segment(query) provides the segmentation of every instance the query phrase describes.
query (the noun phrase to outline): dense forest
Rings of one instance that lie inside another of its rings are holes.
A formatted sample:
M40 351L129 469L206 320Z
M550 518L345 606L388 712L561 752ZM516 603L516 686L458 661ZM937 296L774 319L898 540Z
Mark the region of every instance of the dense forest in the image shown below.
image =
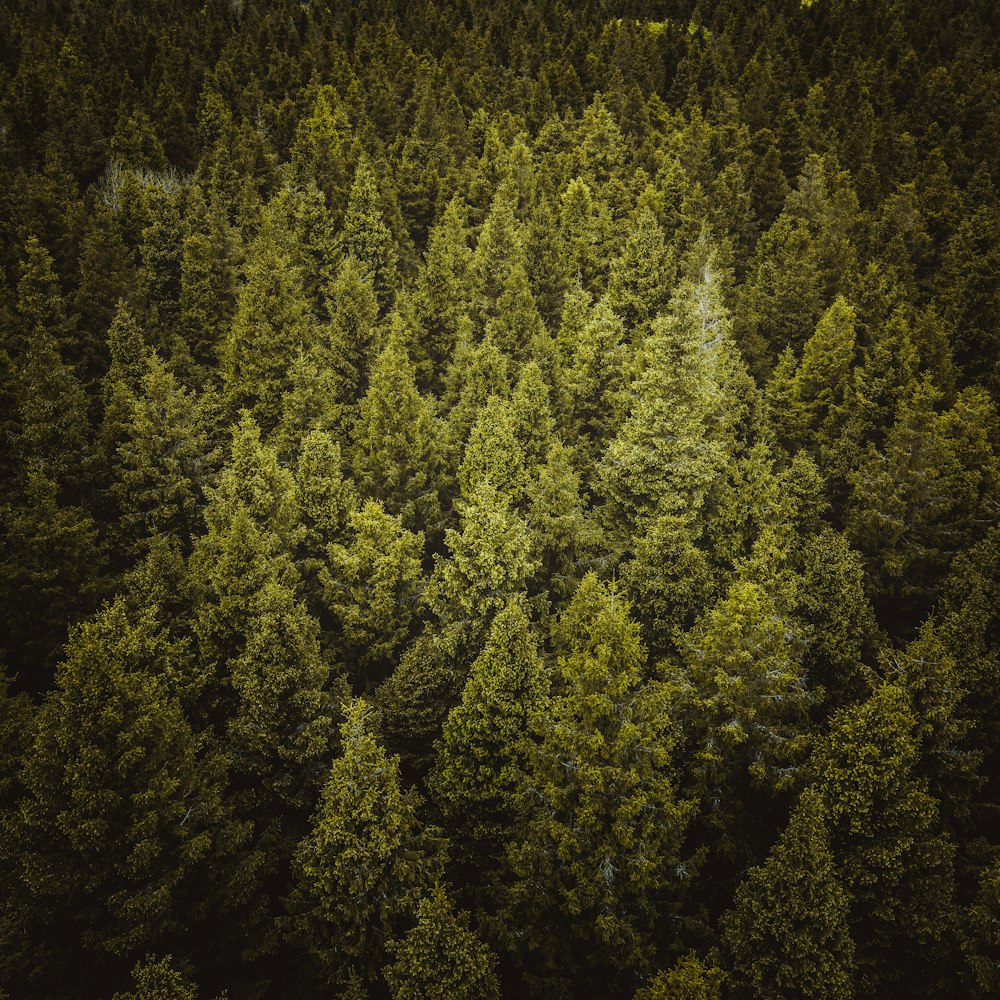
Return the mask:
M5 0L0 15L0 989L3 1000L354 1000L932 998L998 995L1000 978L1000 16L994 0L604 0L516 3L271 0Z

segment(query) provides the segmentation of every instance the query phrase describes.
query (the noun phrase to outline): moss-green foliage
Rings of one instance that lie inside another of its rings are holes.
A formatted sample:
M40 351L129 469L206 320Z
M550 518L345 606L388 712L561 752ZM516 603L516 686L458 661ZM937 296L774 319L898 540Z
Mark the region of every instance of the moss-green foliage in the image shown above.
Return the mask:
M342 754L332 763L310 831L295 853L290 923L308 950L316 956L331 981L343 980L353 965L366 977L375 975L384 960L386 944L395 937L406 917L416 909L421 894L435 884L442 868L438 845L422 828L416 813L418 796L402 786L397 757L387 755L378 738L370 705L359 699L348 705L341 729Z
M28 1000L338 997L635 998L991 996L998 991L997 858L1000 853L1000 184L996 4L766 0L438 3L191 0L10 3L0 17L0 996Z
M418 905L416 925L399 941L391 943L389 948L395 960L384 972L393 1000L496 1000L500 995L494 968L495 958L468 928L467 914L455 914L453 906L441 886L435 886Z

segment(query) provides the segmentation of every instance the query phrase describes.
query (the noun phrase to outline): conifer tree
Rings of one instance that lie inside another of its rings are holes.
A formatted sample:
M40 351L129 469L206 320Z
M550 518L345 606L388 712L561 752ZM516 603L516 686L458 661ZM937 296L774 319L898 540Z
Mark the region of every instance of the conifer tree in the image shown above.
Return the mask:
M296 353L311 346L316 340L315 323L308 311L300 274L292 264L287 251L274 233L264 233L250 250L246 266L246 283L240 290L233 322L222 348L221 365L228 411L233 416L246 407L266 432L273 430L281 418L283 397L288 388L288 370Z
M734 908L725 919L724 940L732 957L732 977L737 987L737 995L785 997L854 997L853 970L854 946L849 927L850 897L842 885L831 852L821 797L811 789L804 791L786 829L763 865L750 870L737 891Z
M511 390L510 363L506 356L500 352L491 337L487 336L475 346L466 342L461 344L449 372L444 404L449 407L447 418L447 438L453 461L457 467L472 430L489 399L494 396L506 398Z
M601 487L609 503L609 517L630 535L648 524L658 514L698 511L727 454L718 430L724 404L721 383L721 361L728 321L715 296L709 278L700 286L683 285L674 293L670 314L658 319L646 344L643 371L632 388L634 401L629 415L602 458L600 468Z
M703 549L697 546L699 531L684 514L665 513L654 520L645 532L633 541L630 557L621 565L621 580L652 652L663 655L670 651L679 632L692 625L695 615L706 606L714 584L710 563Z
M438 221L430 230L423 265L416 279L415 309L419 325L412 352L419 384L434 391L440 390L446 365L458 345L461 319L470 311L468 279L472 258L463 206L456 196L450 201Z
M499 1000L500 993L494 969L497 960L468 927L468 915L462 912L456 913L443 887L437 884L418 904L415 924L400 940L389 943L388 948L395 960L383 970L393 1000Z
M769 588L742 578L733 583L724 596L683 639L686 668L681 680L680 700L693 699L691 710L702 719L696 726L701 732L694 771L701 775L701 787L713 799L713 814L730 836L747 833L727 810L741 808L742 789L749 783L773 793L789 787L803 761L808 741L807 710L811 701L800 666L802 643L777 584Z
M572 339L564 321L565 336L569 342L567 362L561 388L568 405L568 431L580 438L580 452L590 461L583 467L588 479L593 463L621 426L626 414L626 395L631 379L628 350L624 342L624 328L620 319L611 309L606 299L601 299Z
M524 266L524 249L521 228L516 218L514 201L508 188L502 185L497 191L480 232L472 260L470 276L476 294L472 304L474 317L482 324L497 314L499 300L505 289L510 288L515 281L514 272L516 265Z
M657 975L650 985L639 990L636 994L634 1000L721 1000L723 985L726 981L725 975L721 969L707 965L694 953L689 953L678 960L672 968Z
M370 365L375 349L375 325L379 311L379 304L372 278L361 262L350 255L342 260L333 281L326 292L326 308L330 321L321 335L317 360L320 376L328 370L333 373L335 394L332 401L346 408L355 407L366 391Z
M291 167L300 183L314 182L323 193L335 219L341 218L347 203L349 170L344 141L347 125L339 99L331 87L325 86L318 89L311 113L299 122L291 150Z
M303 943L331 983L345 984L352 967L371 983L385 963L387 943L397 937L403 920L415 911L422 895L440 880L441 860L431 832L422 829L416 814L418 798L415 792L403 788L399 772L399 758L386 754L377 735L371 707L360 698L346 706L341 732L342 755L331 766L311 828L294 857L294 888L289 900L289 930Z
M21 488L0 506L0 576L3 643L6 661L21 674L22 682L30 689L43 691L51 677L51 671L66 639L67 627L81 615L94 609L105 566L105 553L94 518L83 508L60 503L58 486L41 471L29 468Z
M672 269L662 230L656 218L649 209L641 209L637 213L620 254L611 265L608 281L607 301L612 310L622 319L629 337L635 342L640 342L647 332L649 323L666 306L670 290Z
M188 233L183 239L180 268L179 308L178 325L194 360L208 366L216 359L231 324L236 305L236 238L220 201L215 197L208 206L199 189L195 189L188 211Z
M369 684L407 641L415 620L423 587L421 569L424 541L423 533L414 534L403 527L401 519L386 512L380 502L368 501L348 517L350 540L347 544L331 544L328 550L328 572L323 575L325 603L336 624L341 658L363 685Z
M937 413L940 393L929 377L923 378L900 407L882 453L870 446L859 467L850 476L852 491L846 514L848 535L868 559L869 580L876 583L884 601L896 598L894 613L903 617L926 610L935 582L943 573L953 553L971 544L983 525L994 521L990 512L998 487L998 462L993 443L997 416L995 406L979 388L965 389L948 411Z
M115 479L111 489L118 505L122 546L133 555L143 554L154 538L167 537L177 540L186 550L196 534L198 504L207 469L208 448L196 402L155 354L150 357L139 395L133 399L113 465Z
M547 332L535 302L526 270L520 260L515 260L507 272L493 306L493 313L487 321L486 330L497 346L516 363L523 363L532 355L544 355Z
M138 298L145 306L143 317L147 335L154 346L165 355L172 356L177 353L179 328L182 273L182 249L184 233L179 210L175 200L161 196L150 199L150 221L142 232L142 241L139 248L140 264L137 274Z
M459 704L450 713L445 723L430 783L433 796L451 823L476 845L471 854L480 870L486 867L484 852L490 852L514 819L515 803L523 778L527 754L525 735L530 717L539 708L547 687L547 678L531 630L523 600L512 600L494 619L487 642L473 664Z
M340 252L357 260L370 274L375 292L381 306L386 307L395 291L398 278L397 268L399 253L395 240L383 216L375 177L371 167L364 159L357 166L340 237Z
M27 793L20 803L18 876L37 914L46 918L37 947L58 954L61 961L90 952L124 954L155 943L165 932L184 925L185 916L178 897L193 864L209 850L218 809L217 790L206 783L197 763L197 740L185 720L165 666L157 624L147 616L131 617L120 599L74 633L58 671L56 686L39 711L34 742L21 776Z
M448 529L444 535L449 556L438 560L429 586L428 603L443 624L456 629L463 638L463 644L475 654L493 618L511 598L522 592L538 566L531 560L531 545L527 525L512 507L508 494L494 486L492 480L484 477L475 483L470 493L456 503L460 518L460 529Z
M440 517L439 485L440 459L434 418L428 404L419 394L403 338L401 321L397 321L389 335L389 342L373 364L367 391L361 402L358 422L354 429L354 479L361 491L381 503L410 529L420 525L433 532Z
M534 469L543 462L553 442L555 424L551 408L551 390L537 362L530 362L522 366L510 405L515 437L524 455L526 469Z
M172 956L168 956L156 961L152 956L137 964L133 970L134 988L124 993L116 993L111 1000L197 1000L197 989L174 966Z
M514 412L511 405L497 396L491 396L482 409L466 443L458 476L462 497L470 499L482 482L488 481L507 502L518 507L523 499L528 480L524 454L515 436Z
M642 682L644 653L626 603L588 574L560 622L561 653L554 680L553 697L534 714L524 802L525 819L514 835L507 855L513 878L504 904L505 934L534 982L559 984L568 973L607 975L609 969L647 969L653 957L652 936L664 895L676 890L682 837L691 814L690 803L679 798L672 774L673 727L662 686ZM509 936L526 919L537 932L529 937Z
M538 467L528 484L526 518L531 534L533 558L541 565L537 585L562 598L572 594L585 574L599 558L602 536L599 528L584 502L581 477L577 471L573 451L559 441L554 441L548 451L544 463Z
M315 613L322 607L321 598L322 586L320 581L329 546L345 541L349 517L357 507L357 496L354 484L343 476L340 445L329 434L321 430L313 430L304 439L295 472L295 499L300 536L297 563L310 609Z
M596 245L598 237L597 223L591 189L583 179L577 177L570 182L560 196L559 227L563 264L570 280L578 280L583 288L592 288L599 264Z
M850 928L856 951L858 993L867 994L874 990L885 996L907 996L915 990L931 995L947 995L950 970L941 960L955 931L953 845L940 828L938 806L918 772L920 750L914 716L906 693L897 685L885 684L876 689L869 700L840 712L834 719L829 732L814 753L811 765L816 787L822 797L833 858L851 899Z
M333 742L331 691L327 691L328 668L322 657L316 624L289 590L274 580L267 580L247 606L247 639L240 655L231 662L231 684L238 700L227 731L229 745L238 760L234 768L255 787L248 794L265 823L278 821L282 806L300 807L311 802L311 793L320 782Z

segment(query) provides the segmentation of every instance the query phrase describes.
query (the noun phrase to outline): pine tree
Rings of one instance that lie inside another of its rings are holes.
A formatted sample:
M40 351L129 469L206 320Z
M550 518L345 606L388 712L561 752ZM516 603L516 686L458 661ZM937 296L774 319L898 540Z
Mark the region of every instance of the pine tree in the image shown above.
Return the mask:
M672 650L678 633L693 625L693 619L707 604L715 586L709 559L698 545L699 529L684 515L666 513L655 519L645 532L633 541L631 557L621 565L621 580L652 653L662 655Z
M233 319L237 294L236 271L236 238L218 198L213 199L207 207L199 189L195 189L188 210L188 232L182 242L178 325L194 361L208 366L216 359Z
M345 408L355 407L366 391L370 365L375 347L375 325L379 311L379 304L372 278L362 263L349 255L342 260L335 277L326 293L326 308L330 321L321 334L320 347L317 360L321 377L328 370L334 374L334 402Z
M547 687L547 679L530 626L523 600L512 600L494 619L486 644L472 666L459 705L449 713L436 754L435 766L429 782L432 793L451 825L473 843L470 853L481 873L488 865L487 858L514 819L515 801L525 774L527 751L525 736L529 720L539 708Z
M602 458L599 473L602 490L608 501L610 519L632 535L663 513L697 512L727 455L718 431L724 406L721 371L728 320L715 297L710 278L698 286L682 285L674 295L670 314L658 319L645 346L644 369L632 387L634 401L630 414Z
M508 187L501 187L497 191L480 232L472 260L470 276L475 293L473 304L473 316L482 325L497 314L499 300L505 289L512 287L515 268L519 265L524 269L524 247L521 229L515 214L515 206Z
M458 477L462 498L470 499L483 482L489 482L507 502L516 507L522 502L528 479L524 454L515 436L514 416L511 404L496 396L491 396L479 413L465 446Z
M294 174L302 185L313 181L323 193L335 219L341 218L347 203L349 169L344 144L347 123L339 100L331 87L325 86L318 89L310 115L299 122L291 150L291 165Z
M309 314L301 279L281 241L267 232L259 238L251 250L246 266L246 283L240 290L233 322L222 348L221 364L227 407L232 417L246 407L266 432L272 431L281 418L283 397L289 388L288 370L297 351L311 347L317 336L314 320Z
M531 559L530 538L526 524L512 507L508 495L494 485L489 478L481 478L467 496L456 503L460 518L460 529L448 529L445 535L448 557L438 560L429 586L428 603L442 624L458 630L464 646L476 653L493 617L515 596L522 593L538 567Z
M322 606L322 590L321 577L329 545L346 541L349 517L359 504L354 484L343 476L340 445L329 434L321 430L312 430L304 439L295 472L295 498L300 535L297 564L302 577L307 602L315 615Z
M499 1000L500 994L495 972L496 959L468 927L468 916L463 912L455 913L454 907L442 886L436 884L418 904L415 924L401 939L390 943L387 948L396 960L383 971L393 1000Z
M776 399L771 408L772 418L793 451L796 446L810 445L818 452L832 435L828 426L847 402L855 353L855 311L841 296L822 315L813 335L805 343L801 362L787 385L786 398ZM780 378L775 384L776 391L781 385Z
M682 957L671 969L657 975L650 985L639 990L636 994L634 1000L721 1000L726 977L721 969L707 965L693 952Z
M558 441L553 441L542 465L538 465L528 484L526 519L531 534L532 556L541 566L533 585L561 598L569 597L576 589L585 574L600 557L602 535L592 515L586 508L582 493L582 480L577 470L573 450Z
M923 378L900 407L882 453L870 446L860 466L849 476L852 492L846 514L848 536L867 558L869 580L877 583L882 603L892 602L891 614L907 621L926 611L934 589L954 553L972 544L983 527L993 522L991 507L998 488L998 462L993 443L997 416L994 404L977 387L964 390L950 409L938 414L940 393L929 377Z
M341 729L342 754L331 767L310 831L294 855L294 887L290 900L289 930L303 943L331 982L345 982L352 966L360 972L371 983L385 963L387 943L398 935L403 920L416 910L420 897L440 879L441 863L432 832L421 829L416 813L418 801L417 793L403 788L399 772L399 758L386 754L376 734L372 709L360 698L348 705Z
M446 364L458 346L461 319L469 312L468 278L472 259L463 205L456 196L450 201L437 223L430 229L423 265L416 279L415 310L419 325L412 352L419 384L432 391L440 391Z
M150 199L150 221L142 232L142 241L139 248L140 264L136 278L138 300L144 304L144 327L153 346L167 357L177 355L182 275L182 247L185 234L176 200L161 196Z
M598 256L598 222L591 190L585 181L578 177L570 181L560 197L559 232L562 262L570 281L577 280L585 288L593 287L600 262Z
M534 469L543 462L553 442L555 424L551 408L551 390L538 364L530 361L522 367L510 404L511 414L514 424L514 435L524 455L526 469Z
M370 273L377 298L383 308L388 307L398 281L397 269L399 253L395 240L383 216L375 177L371 167L364 159L357 166L340 237L341 253L353 257Z
M943 997L954 991L953 971L945 959L955 932L953 845L940 829L938 807L917 770L920 751L914 716L906 693L897 685L885 684L876 689L869 700L840 712L814 753L810 768L823 801L832 854L851 899L850 928L856 951L858 994L903 997L917 992Z
M673 270L661 227L652 212L642 208L636 214L621 252L612 264L609 272L607 297L608 305L623 320L625 328L633 342L641 342L648 330L648 325L666 306L669 295Z
M682 640L686 668L678 680L681 703L691 699L690 711L700 720L693 725L700 734L694 770L700 775L700 787L711 798L714 821L737 840L749 832L737 819L748 784L774 794L789 787L803 761L808 743L807 711L811 700L801 669L802 642L777 582L768 587L742 578L732 584L723 598L711 608Z
M321 781L333 740L333 692L327 690L329 670L321 655L317 625L288 589L274 580L267 580L246 607L246 642L239 656L230 662L230 681L237 700L227 728L228 745L237 758L234 767L242 780L252 783L248 795L263 823L278 821L282 810L308 804Z
M515 260L501 284L491 315L486 324L487 332L499 348L516 363L523 363L533 355L544 355L547 332L535 302L526 270L520 260Z
M186 550L196 534L198 515L197 507L207 471L208 447L196 402L156 356L151 355L139 395L133 400L113 464L115 479L110 489L118 504L122 547L134 556L144 554L154 538L167 537L177 540Z
M428 403L419 395L399 324L394 325L388 343L373 365L367 391L361 402L359 420L354 429L354 479L362 492L383 504L389 513L399 517L410 530L420 525L433 532L440 518L439 483L441 461L434 418Z
M20 673L22 683L31 690L46 689L55 660L64 644L69 624L94 609L105 566L105 554L94 519L84 508L60 503L58 485L37 470L29 469L21 489L0 506L0 600L6 661Z
M185 720L169 677L176 656L163 646L156 623L148 616L130 617L120 599L73 634L53 690L40 709L34 741L21 776L27 793L20 803L18 877L41 924L37 947L66 961L91 953L127 954L184 925L185 915L177 900L194 863L209 851L218 808L217 791L205 782L197 763L198 742Z
M168 955L158 961L151 957L137 964L133 970L134 988L128 992L115 994L112 1000L197 1000L197 989L174 967L172 957Z
M620 319L611 309L606 299L602 299L584 321L576 336L570 337L576 324L567 326L566 320L559 338L567 340L567 360L561 390L568 404L567 430L580 440L581 457L586 456L588 463L582 467L587 481L594 462L621 426L626 416L626 395L631 379L628 350L624 343L624 328Z
M840 880L831 852L821 797L811 789L804 792L785 830L764 865L750 869L737 891L734 908L724 919L724 941L732 957L732 976L740 996L853 998L854 943L849 928L850 898Z
M691 814L691 803L679 799L672 774L673 727L662 686L642 682L644 654L626 603L588 574L560 621L557 637L559 657L551 698L534 713L523 802L526 817L513 833L507 856L513 878L503 905L504 933L534 982L558 987L569 976L607 976L610 970L648 970L653 954L653 932L665 897L677 888L682 836ZM524 922L535 930L529 937L515 934Z
M500 352L491 337L487 336L475 346L467 342L461 344L448 374L446 391L443 401L449 408L447 418L447 438L450 452L457 467L471 432L489 399L494 396L507 399L511 391L510 364L506 356Z
M424 541L423 533L414 534L403 527L401 519L390 514L377 501L368 501L348 518L350 541L346 544L332 544L328 550L328 573L324 574L324 603L335 621L341 658L363 686L370 685L408 639L413 628L423 587L421 569Z

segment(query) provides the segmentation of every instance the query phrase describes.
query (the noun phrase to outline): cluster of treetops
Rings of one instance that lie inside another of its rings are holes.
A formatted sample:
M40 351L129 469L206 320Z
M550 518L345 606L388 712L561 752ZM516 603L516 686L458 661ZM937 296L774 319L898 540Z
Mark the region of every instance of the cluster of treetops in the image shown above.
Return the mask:
M994 995L1000 986L1000 159L1000 34L994 1L741 0L556 3L313 3L302 0L11 0L0 9L0 642L0 997L54 1000L628 998L894 998Z

